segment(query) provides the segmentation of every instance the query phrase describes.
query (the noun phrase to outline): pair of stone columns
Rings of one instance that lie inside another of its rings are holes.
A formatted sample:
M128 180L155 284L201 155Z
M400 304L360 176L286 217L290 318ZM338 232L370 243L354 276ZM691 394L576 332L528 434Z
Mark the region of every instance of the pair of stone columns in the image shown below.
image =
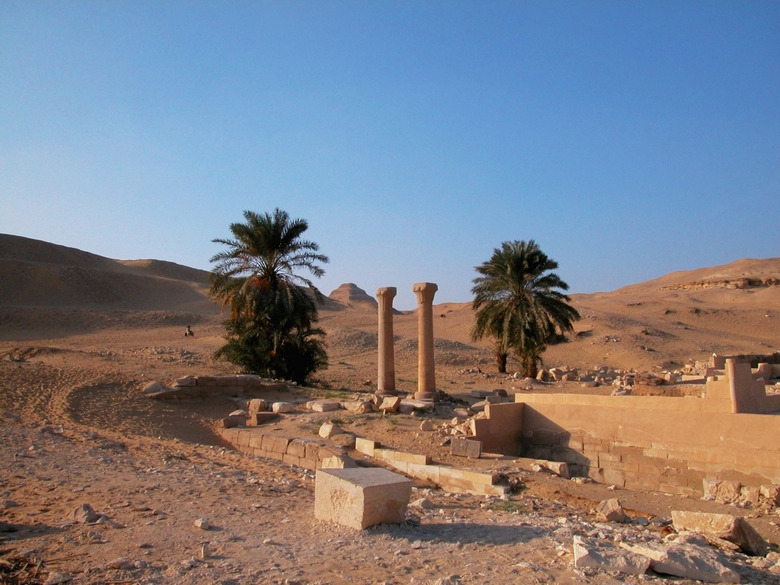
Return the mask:
M413 284L418 303L418 392L413 396L417 399L435 400L438 396L435 379L433 323L432 305L434 296L438 288L436 284L424 282ZM393 331L393 314L392 301L398 291L395 287L384 287L377 290L378 308L378 372L377 395L397 395L395 386Z

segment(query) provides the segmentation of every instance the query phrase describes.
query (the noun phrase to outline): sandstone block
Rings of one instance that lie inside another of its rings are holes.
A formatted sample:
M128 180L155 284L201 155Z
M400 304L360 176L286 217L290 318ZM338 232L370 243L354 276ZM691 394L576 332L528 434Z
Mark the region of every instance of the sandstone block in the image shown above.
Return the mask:
M381 523L403 523L411 494L412 481L402 476L382 468L352 468L350 469L321 469L317 471L315 483L315 517L319 520L329 521L357 529L362 529Z

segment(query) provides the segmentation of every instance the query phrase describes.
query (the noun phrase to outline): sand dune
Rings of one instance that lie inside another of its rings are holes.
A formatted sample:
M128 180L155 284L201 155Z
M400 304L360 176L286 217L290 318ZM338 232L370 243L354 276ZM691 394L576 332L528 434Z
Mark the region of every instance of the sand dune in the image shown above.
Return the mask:
M691 359L706 359L711 353L770 353L780 350L780 285L780 258L744 259L724 265L677 272L653 280L602 293L572 295L572 301L582 316L568 342L548 348L545 364L585 368L604 363L613 367L644 369L679 367ZM206 297L208 272L158 260L114 260L71 248L17 236L0 235L0 339L59 337L98 330L148 328L189 324L217 325L221 320L217 306ZM375 345L370 341L376 333L376 302L358 284L346 283L332 292L321 310L322 325L328 333L332 366L326 377L334 380L344 373L353 383L373 377ZM489 368L492 363L488 342L474 343L469 336L474 317L469 303L436 303L434 332L441 348L444 340L462 344L442 356L453 363L470 362ZM397 312L393 325L399 345L398 368L402 377L415 378L416 358L412 351L406 364L403 342L417 338L415 311ZM339 373L338 363L346 357L363 354L358 367Z

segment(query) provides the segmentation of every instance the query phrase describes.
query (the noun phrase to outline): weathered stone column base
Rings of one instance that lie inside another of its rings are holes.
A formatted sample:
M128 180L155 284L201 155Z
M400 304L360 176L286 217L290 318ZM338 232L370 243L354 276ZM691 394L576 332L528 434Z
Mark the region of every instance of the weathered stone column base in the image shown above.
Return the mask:
M439 391L429 392L425 391L421 391L414 394L414 399L418 400L422 400L437 401L441 400L441 394Z

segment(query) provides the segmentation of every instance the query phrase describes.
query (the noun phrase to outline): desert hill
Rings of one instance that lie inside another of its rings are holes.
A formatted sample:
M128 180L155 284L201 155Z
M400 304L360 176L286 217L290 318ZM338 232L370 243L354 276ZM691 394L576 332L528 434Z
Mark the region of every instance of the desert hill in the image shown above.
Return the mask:
M600 363L623 369L674 369L693 359L705 359L713 353L771 353L780 349L780 285L780 258L764 259L744 259L724 265L678 272L609 292L572 295L572 302L582 316L568 342L550 347L544 357L546 366L561 365L589 369ZM218 340L221 320L217 306L206 297L208 272L158 260L115 260L67 247L17 236L0 235L0 340L55 338L94 331L191 325L212 328ZM376 352L376 300L355 283L345 283L330 293L321 308L321 325L327 332L331 366L323 377L327 382L349 385L362 384L375 376ZM441 370L476 367L492 372L492 359L489 341L473 342L469 336L474 317L469 303L440 303L434 305L437 364L442 364ZM398 376L412 383L416 378L416 311L396 312L394 324Z

